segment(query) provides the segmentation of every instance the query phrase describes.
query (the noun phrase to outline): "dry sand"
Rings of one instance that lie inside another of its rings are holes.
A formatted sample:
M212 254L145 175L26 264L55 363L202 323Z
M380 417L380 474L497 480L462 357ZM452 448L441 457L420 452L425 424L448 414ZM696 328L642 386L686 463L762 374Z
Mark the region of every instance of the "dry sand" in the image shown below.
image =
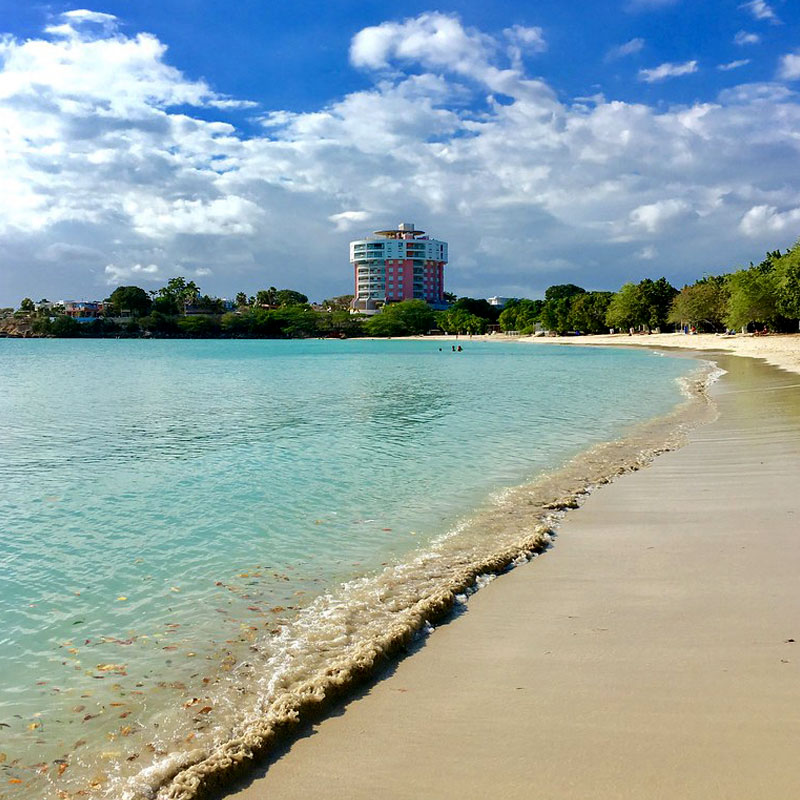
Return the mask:
M592 494L580 509L567 514L552 550L495 581L470 599L467 612L435 630L420 650L397 665L390 674L314 728L234 792L236 800L411 798L666 798L794 800L800 796L800 473L800 394L797 378L752 359L720 357L720 364L730 372L714 388L720 419L693 432L690 445ZM696 348L702 337L686 337Z
M694 350L711 350L727 352L738 355L761 358L769 363L794 372L800 372L800 334L772 334L765 336L744 335L726 336L711 334L686 335L679 333L665 333L667 334L638 335L630 336L626 334L604 335L596 335L581 337L526 337L518 339L523 342L634 346L678 348Z

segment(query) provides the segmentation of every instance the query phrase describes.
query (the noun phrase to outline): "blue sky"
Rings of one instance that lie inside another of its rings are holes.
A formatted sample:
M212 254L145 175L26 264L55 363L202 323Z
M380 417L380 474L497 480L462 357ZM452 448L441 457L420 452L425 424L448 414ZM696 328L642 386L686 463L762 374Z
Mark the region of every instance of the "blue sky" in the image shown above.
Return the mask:
M206 290L226 296L270 285L297 287L315 299L351 291L347 241L405 219L451 242L447 286L458 294L539 296L548 285L570 280L590 288L617 288L625 280L664 274L677 284L761 257L766 249L790 246L800 234L800 36L800 8L786 0L619 0L429 3L328 3L184 0L23 4L0 0L0 304L16 304L23 295L58 299L102 297L121 282L153 288L175 273L191 276Z

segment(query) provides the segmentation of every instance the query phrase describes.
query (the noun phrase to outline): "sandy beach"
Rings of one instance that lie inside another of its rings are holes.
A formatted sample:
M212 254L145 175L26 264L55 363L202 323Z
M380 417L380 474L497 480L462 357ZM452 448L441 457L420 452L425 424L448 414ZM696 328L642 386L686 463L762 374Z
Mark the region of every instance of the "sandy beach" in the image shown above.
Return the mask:
M787 370L800 373L800 334L772 334L765 336L743 335L728 336L713 334L686 335L679 333L664 333L660 334L639 334L631 336L626 334L596 335L581 337L524 337L519 341L537 343L549 343L602 345L672 348L706 351L711 350L720 351L743 356L760 358L768 363Z
M693 431L688 445L593 493L563 520L552 550L501 577L469 599L467 611L436 629L417 652L305 734L228 794L240 800L275 798L454 798L466 796L516 798L730 798L776 800L800 797L800 650L800 571L798 475L800 471L800 394L797 377L752 358L718 357L727 374L712 389L720 418ZM800 370L800 337L733 338L664 335L645 337L611 337L614 343L736 350ZM608 344L607 337L587 337L580 343Z

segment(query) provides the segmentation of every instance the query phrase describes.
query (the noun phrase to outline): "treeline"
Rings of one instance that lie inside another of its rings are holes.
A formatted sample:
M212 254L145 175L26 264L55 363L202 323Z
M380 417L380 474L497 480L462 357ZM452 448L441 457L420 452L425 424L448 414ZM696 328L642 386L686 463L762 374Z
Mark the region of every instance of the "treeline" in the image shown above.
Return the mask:
M616 330L666 330L680 326L710 332L747 328L754 330L797 331L800 317L800 241L791 250L769 252L760 264L718 275L708 275L678 290L663 277L625 284L616 292L587 290L571 283L550 286L542 299L510 299L501 310L484 299L456 298L447 310L435 311L420 299L387 304L380 314L365 318L348 313L352 294L328 299L318 306L309 305L307 296L294 290L271 287L251 295L239 292L233 304L202 293L196 284L179 276L152 293L135 286L120 286L104 301L102 318L79 322L43 300L38 306L26 297L17 313L30 320L33 334L59 336L155 335L204 338L223 337L288 338L420 335L436 330L451 334L483 334L490 330L514 331L524 335L540 331L593 334Z

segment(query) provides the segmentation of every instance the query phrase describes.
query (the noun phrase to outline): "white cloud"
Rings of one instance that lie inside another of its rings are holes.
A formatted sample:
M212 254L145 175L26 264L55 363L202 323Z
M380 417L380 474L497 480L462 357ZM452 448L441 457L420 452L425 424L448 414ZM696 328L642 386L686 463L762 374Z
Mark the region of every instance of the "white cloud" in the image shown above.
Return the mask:
M797 53L787 54L781 57L778 73L778 77L783 80L796 80L800 79L800 52Z
M774 237L786 233L792 233L794 238L800 224L800 208L793 208L780 213L776 207L768 205L758 205L753 207L742 217L739 227L744 234L750 237L757 238L767 236Z
M1 303L27 296L101 295L110 283L139 283L150 288L177 274L201 278L201 289L223 295L279 284L326 296L349 291L347 243L354 233L407 219L451 243L448 289L492 295L505 285L532 296L553 282L575 282L590 288L615 288L647 269L681 283L719 265L737 263L793 241L800 177L786 167L800 156L800 101L780 82L738 85L702 102L677 107L620 101L601 95L562 103L550 86L507 61L508 34L490 35L464 27L456 17L426 15L386 26L389 44L376 45L374 26L359 59L374 85L304 113L274 109L263 114L263 129L247 135L214 117L215 90L188 78L166 60L166 46L153 36L119 32L80 38L52 35L28 40L0 39L0 147L3 153L0 231L4 268ZM171 108L176 97L192 100L206 108L201 117Z
M353 65L373 69L388 68L390 61L413 62L438 69L442 68L466 75L481 75L488 67L488 59L495 45L494 40L478 31L465 29L456 16L435 12L428 12L400 23L388 22L363 29L354 36L350 50L350 60Z
M630 219L632 224L643 229L649 233L656 233L689 210L689 206L685 201L677 199L668 199L637 207L630 212Z
M740 68L747 65L751 63L751 59L742 59L726 63L717 65L717 69L721 71L729 71Z
M758 44L761 40L760 35L743 30L739 30L733 39L734 43L740 46L751 44Z
M751 0L743 4L739 7L749 11L756 20L769 21L776 25L780 21L773 9L765 0Z
M370 218L371 214L365 211L345 211L330 215L328 219L336 224L336 230L341 231L348 231L354 228L361 223Z
M152 264L147 265L137 264L127 267L123 267L112 264L107 264L104 270L107 285L120 284L127 281L136 280L146 282L161 282L166 276L158 265Z
M637 37L630 40L618 46L611 48L606 55L606 60L609 61L615 60L641 52L645 45L645 40Z
M655 68L639 70L639 80L650 83L658 82L669 78L683 76L697 72L698 68L698 64L696 60L692 60L684 63L664 63Z

